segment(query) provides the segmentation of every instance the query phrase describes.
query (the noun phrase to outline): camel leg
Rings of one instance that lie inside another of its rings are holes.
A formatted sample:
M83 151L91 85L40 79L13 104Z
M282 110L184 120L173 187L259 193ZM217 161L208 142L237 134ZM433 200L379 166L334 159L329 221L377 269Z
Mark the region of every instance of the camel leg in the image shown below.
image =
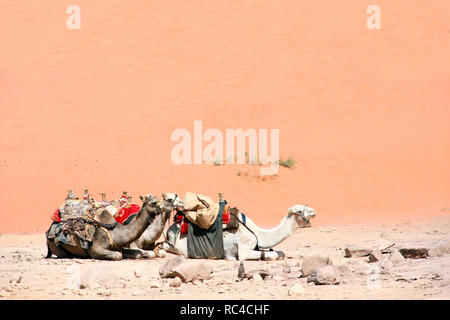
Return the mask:
M142 251L138 249L134 249L124 248L122 251L122 257L125 259L140 259L144 256Z
M94 246L89 250L90 257L94 259L105 260L110 260L117 261L122 259L122 253L118 251L114 251L103 248L96 247L95 249Z
M46 258L51 258L52 254L56 255L58 259L59 258L69 258L70 256L68 252L61 247L56 245L55 241L47 240L47 244L48 252Z
M155 257L157 255L151 250L147 250L141 249L137 243L138 242L134 242L130 244L130 249L136 250L140 252L142 258L150 259Z
M240 244L238 248L238 252L239 260L262 260L266 261L269 260L273 260L284 259L284 253L281 251L265 251L263 252L258 250L254 250L249 248L246 245Z

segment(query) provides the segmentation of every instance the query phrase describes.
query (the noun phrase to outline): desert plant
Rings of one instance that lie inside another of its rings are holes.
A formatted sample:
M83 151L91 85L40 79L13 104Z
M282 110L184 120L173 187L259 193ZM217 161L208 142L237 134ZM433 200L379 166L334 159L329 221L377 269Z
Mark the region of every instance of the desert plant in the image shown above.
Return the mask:
M293 167L296 163L296 160L294 158L290 157L288 157L288 158L284 160L285 159L279 159L278 164L279 162L279 165L289 168Z

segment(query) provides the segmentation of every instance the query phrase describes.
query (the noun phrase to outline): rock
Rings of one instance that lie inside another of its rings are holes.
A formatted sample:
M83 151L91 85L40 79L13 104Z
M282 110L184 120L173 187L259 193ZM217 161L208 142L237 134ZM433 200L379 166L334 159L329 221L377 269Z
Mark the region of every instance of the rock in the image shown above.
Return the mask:
M199 280L207 280L211 278L212 270L204 265L203 263L195 261L187 261L189 262L184 262L173 268L173 273L178 277L184 282L189 282Z
M439 249L442 254L450 254L450 241L447 242L442 244L437 247L437 249Z
M5 297L5 298L10 296L10 293L5 291L0 291L0 297Z
M102 291L98 291L97 294L97 295L104 296L110 296L111 294L111 292L107 290L100 290Z
M399 250L403 257L406 258L418 259L421 258L427 258L428 256L428 248L402 248Z
M136 270L135 269L134 274L136 278L140 278L141 276L140 272Z
M384 258L381 251L379 249L375 249L369 256L368 258L368 262L370 263L377 262L381 262Z
M185 261L185 258L182 256L178 256L169 260L160 267L159 272L160 276L163 278L174 278L175 276L173 269Z
M9 283L13 283L18 284L22 281L22 276L20 274L17 274L13 275L11 279L10 278Z
M301 284L297 283L296 283L289 289L288 294L290 296L303 296L305 294L305 290Z
M176 277L170 280L172 281L169 282L169 286L172 287L180 287L180 286L182 282L182 280L178 277Z
M112 272L110 268L100 265L95 265L87 270L81 275L80 284L80 288L84 289L85 288L91 289L100 288L107 288L118 287L120 284L118 277Z
M244 278L245 270L243 261L241 261L239 265L238 270L237 278L240 280L242 280Z
M385 273L394 266L394 263L388 258L386 258L382 260L380 264L380 268L382 269L382 273Z
M264 281L267 277L268 278L272 277L272 274L265 270L250 270L244 274L244 278L249 279L249 280L253 278L253 277L257 275L261 277Z
M161 286L161 284L157 281L152 282L150 284L150 288L160 288Z
M382 237L381 237L376 240L374 246L373 244L372 249L376 250L377 249L383 253L390 253L391 249L395 244L394 242L387 240Z
M338 278L337 273L334 266L332 265L328 265L323 267L318 268L315 272L308 277L307 282L312 282L316 284L317 285L329 285L338 284L339 282Z
M352 273L350 269L347 265L342 264L340 265L336 265L335 268L336 271L340 277L348 276Z
M257 273L253 275L252 282L257 283L263 282L264 281L262 277Z
M285 279L283 277L279 276L274 276L273 279L274 281L279 282L283 281Z
M389 262L390 261L395 265L399 263L404 262L405 260L404 256L401 254L399 250L395 249L394 248L388 258Z
M362 257L370 255L372 252L372 250L371 249L354 246L350 246L346 248L345 249L345 257L349 258L352 257Z
M438 248L440 247L434 247L436 248L432 248L428 250L428 256L431 257L441 257L442 255L442 253L440 249Z
M303 259L302 266L301 270L304 277L311 275L314 271L320 267L328 265L332 263L329 257L314 255L316 256L304 256Z

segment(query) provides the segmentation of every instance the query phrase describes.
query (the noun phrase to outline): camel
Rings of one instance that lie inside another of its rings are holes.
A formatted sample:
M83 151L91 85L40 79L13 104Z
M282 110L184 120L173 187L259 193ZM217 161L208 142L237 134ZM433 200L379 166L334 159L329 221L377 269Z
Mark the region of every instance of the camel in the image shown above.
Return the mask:
M130 244L130 248L138 250L139 249L143 252L150 257L156 256L163 257L165 256L165 251L161 249L157 250L156 253L147 250L154 250L156 247L155 242L159 239L162 234L164 230L165 225L167 221L170 217L170 212L164 211L162 214L158 215L137 240ZM171 204L174 209L181 208L183 207L183 201L174 193L163 193L162 195L163 199L167 201Z
M86 250L78 246L72 246L61 243L58 247L54 240L47 237L48 254L45 258L50 258L53 254L60 258L89 258L105 260L120 260L124 258L139 259L145 257L145 252L138 250L126 248L125 247L140 237L147 228L155 219L158 215L170 213L173 209L172 205L169 201L162 199L160 202L157 197L150 195L144 197L140 197L143 202L142 208L138 213L133 221L126 225L117 224L113 229L108 231L98 223L93 238L91 246Z
M287 238L299 228L308 225L311 218L315 217L315 210L305 205L297 205L289 207L287 215L281 221L277 227L270 229L265 229L258 227L249 217L245 217L246 224L239 223L238 228L230 231L224 230L223 235L225 258L227 260L273 260L284 259L285 255L282 251L262 251L258 249L270 249ZM164 241L162 248L167 252L188 257L187 242L187 236L182 234L178 234L174 246ZM240 221L244 221L242 213L238 213L238 217Z

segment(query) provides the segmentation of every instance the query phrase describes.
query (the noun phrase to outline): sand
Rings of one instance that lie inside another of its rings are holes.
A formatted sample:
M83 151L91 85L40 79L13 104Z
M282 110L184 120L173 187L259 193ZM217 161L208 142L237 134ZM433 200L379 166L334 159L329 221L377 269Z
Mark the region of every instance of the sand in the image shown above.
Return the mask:
M183 283L178 287L169 287L170 279L162 279L157 271L167 260L175 257L172 253L163 258L140 260L103 261L87 259L43 259L46 253L45 238L43 234L0 235L0 299L160 299L164 300L183 299L221 300L234 299L253 300L354 299L450 299L450 254L424 259L409 259L383 270L380 262L368 263L367 257L351 258L344 257L344 248L354 245L369 247L381 241L394 243L394 247L410 246L431 247L450 241L450 214L435 217L426 223L406 219L400 223L371 226L358 225L346 226L314 226L301 229L276 247L277 251L282 249L286 255L285 260L269 261L244 261L245 272L253 270L265 270L270 273L270 277L260 281L250 280L237 281L239 261L211 260L194 260L211 268L213 272L211 279L192 283ZM346 272L339 277L340 283L336 285L315 285L307 282L307 277L299 278L303 256L327 255L335 266L344 266ZM106 276L100 286L82 289L71 287L78 275L82 276L98 267ZM292 288L297 284L304 289L302 295L292 295Z
M268 1L191 1L185 4L165 1L76 1L81 10L81 29L73 31L66 28L68 2L44 0L34 4L27 1L5 0L0 3L0 214L1 233L42 232L47 228L49 215L60 206L70 188L80 195L86 187L98 200L102 191L112 200L126 190L137 200L139 194L194 191L215 198L220 191L228 201L253 217L263 226L270 226L279 221L289 207L297 203L307 204L318 211L317 225L396 222L403 218L428 218L449 208L450 173L449 104L450 45L448 38L449 3L420 1L396 2L380 0L381 30L369 30L366 26L368 5L356 0L331 3L327 1L276 3ZM176 128L185 128L192 133L194 120L201 120L205 129L280 129L280 155L291 156L298 162L292 169L282 167L275 178L262 180L255 166L174 165L169 155L176 143L169 139Z

